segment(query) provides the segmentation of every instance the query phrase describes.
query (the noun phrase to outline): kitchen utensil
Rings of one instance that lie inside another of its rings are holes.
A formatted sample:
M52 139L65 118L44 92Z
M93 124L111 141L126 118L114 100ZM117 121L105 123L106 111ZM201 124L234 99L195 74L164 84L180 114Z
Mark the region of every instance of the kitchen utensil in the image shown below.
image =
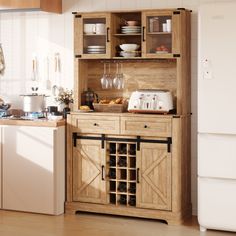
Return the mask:
M168 24L164 23L162 25L162 30L163 32L167 32L167 25Z
M101 79L101 83L102 89L108 89L108 83L106 71L106 63L104 63L104 70L103 75Z
M1 43L0 45L0 75L4 75L5 69L5 63L4 55Z
M95 26L96 28L95 24L84 24L84 33L87 34L94 34L96 31Z
M125 51L133 51L137 50L140 46L141 45L133 44L122 44L120 45L119 45L122 50Z
M111 67L109 62L108 67L108 71L107 78L108 84L108 88L111 89L113 85L112 84L113 82L111 72Z
M166 22L166 26L167 32L171 32L171 19L167 19Z
M31 79L32 81L36 81L38 78L38 63L36 55L32 60L32 74Z
M28 94L24 95L19 95L23 97L23 111L26 112L43 112L45 109L45 95L31 94Z
M106 28L104 23L98 23L96 24L95 25L95 33L98 34L105 34Z
M116 66L116 74L114 78L113 79L113 86L115 89L119 89L120 85L120 80L119 67L119 63L117 63Z
M49 57L46 57L45 61L46 73L46 78L45 85L46 89L49 89L47 90L51 89L51 82L49 78Z
M140 23L137 21L126 21L126 25L131 26L136 26Z

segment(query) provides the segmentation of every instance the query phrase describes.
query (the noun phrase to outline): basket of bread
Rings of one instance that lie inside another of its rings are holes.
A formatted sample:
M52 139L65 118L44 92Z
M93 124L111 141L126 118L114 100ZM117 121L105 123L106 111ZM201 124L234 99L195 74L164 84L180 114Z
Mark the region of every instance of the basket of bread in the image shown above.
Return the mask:
M126 112L127 110L128 104L127 99L123 98L117 98L113 99L102 99L97 103L93 103L94 109L94 111L99 112L112 112L117 113Z

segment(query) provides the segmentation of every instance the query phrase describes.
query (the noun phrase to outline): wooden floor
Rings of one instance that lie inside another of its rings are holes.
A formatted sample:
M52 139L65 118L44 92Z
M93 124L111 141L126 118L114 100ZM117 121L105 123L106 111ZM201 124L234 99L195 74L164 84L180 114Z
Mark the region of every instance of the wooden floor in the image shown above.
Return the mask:
M229 233L218 231L208 231L202 234L199 231L196 218L193 218L192 220L181 226L169 226L164 223L152 220L139 219L110 216L87 214L53 216L5 211L0 211L0 236L75 236L148 236L195 236L199 235L210 236L235 236L235 233Z

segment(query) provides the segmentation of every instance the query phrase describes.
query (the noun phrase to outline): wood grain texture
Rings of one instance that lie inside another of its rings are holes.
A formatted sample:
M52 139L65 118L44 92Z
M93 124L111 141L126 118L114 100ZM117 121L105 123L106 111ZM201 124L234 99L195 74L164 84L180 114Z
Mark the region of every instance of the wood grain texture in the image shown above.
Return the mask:
M165 60L155 61L137 61L137 60L125 62L122 63L123 67L122 71L124 76L125 84L125 88L120 90L110 89L106 90L102 89L101 84L101 78L103 74L103 70L104 64L99 60L80 60L76 59L75 64L75 96L77 101L74 105L74 110L77 110L79 107L81 99L81 93L89 88L97 93L100 99L107 98L111 98L122 97L129 98L132 92L138 89L166 89L171 91L174 98L174 102L175 104L177 90L176 89L177 85L176 74L177 73L176 66L176 60L171 60L163 61ZM111 62L111 69L112 79L115 75L116 71L116 64ZM181 103L181 100L178 102Z
M137 207L150 209L167 210L171 210L171 189L172 174L171 167L171 154L167 152L167 146L162 144L142 143L140 149L137 153L137 168L140 168L140 183L137 183Z
M51 1L45 0L0 0L0 10L8 10L27 9L38 9L49 12L58 13L62 13L62 0L49 0Z
M63 118L63 120L55 121L48 120L44 119L34 120L18 120L4 119L0 119L0 125L16 125L29 126L46 127L54 127L65 126L66 122Z
M123 217L109 216L93 214L88 214L64 215L53 217L45 215L15 212L9 211L1 211L0 214L1 222L0 220L1 234L5 236L10 236L14 235L21 236L31 235L38 236L48 235L53 236L86 236L90 235L99 236L110 236L114 234L125 236L130 236L157 235L174 236L178 235L185 236L194 236L199 235L199 225L195 216L183 225L173 227L169 227L162 222ZM207 236L215 235L224 236L232 236L236 233L224 232L208 231L204 234Z
M102 165L106 166L105 165L105 160L104 149L101 148L101 141L85 140L78 140L76 146L73 151L73 201L87 202L98 203L106 203L106 182L102 178L103 173L102 172Z
M167 137L171 137L171 119L165 118L166 119L160 118L150 118L147 116L144 118L138 118L138 117L134 119L134 117L121 117L121 134L127 135L150 136Z

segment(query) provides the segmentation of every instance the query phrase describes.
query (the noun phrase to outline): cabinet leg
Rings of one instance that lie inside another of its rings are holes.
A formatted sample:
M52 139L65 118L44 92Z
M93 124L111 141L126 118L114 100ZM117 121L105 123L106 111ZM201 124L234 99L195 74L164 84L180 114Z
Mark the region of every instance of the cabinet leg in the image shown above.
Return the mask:
M202 232L206 232L207 229L205 227L201 226L200 227L200 231Z

